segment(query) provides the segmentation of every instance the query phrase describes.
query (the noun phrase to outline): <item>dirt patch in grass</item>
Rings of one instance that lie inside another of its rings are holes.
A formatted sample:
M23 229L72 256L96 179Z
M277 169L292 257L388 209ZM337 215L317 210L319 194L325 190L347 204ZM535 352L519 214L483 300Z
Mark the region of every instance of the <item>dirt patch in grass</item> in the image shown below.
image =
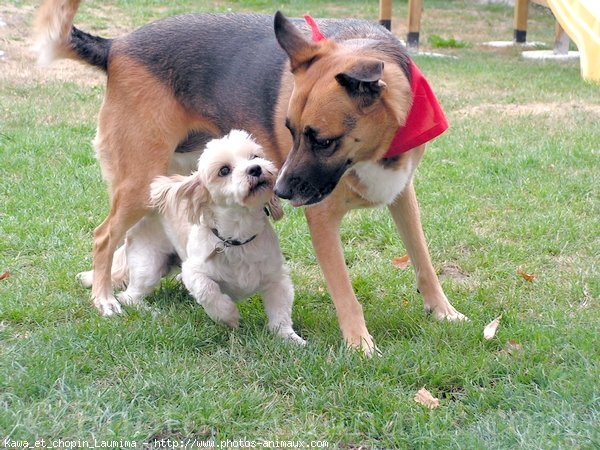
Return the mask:
M470 275L461 268L458 264L447 262L442 267L438 274L441 279L449 279L461 284L467 284L470 280Z
M105 77L103 73L82 63L68 60L59 60L46 67L37 66L36 56L32 48L34 41L32 25L36 10L33 6L25 5L18 7L11 5L0 5L0 53L0 81L7 81L14 85L22 85L40 83L48 81L69 81L85 85L104 85ZM105 17L110 26L105 28L101 28L101 34L108 37L124 35L130 28L126 25L129 21L113 7L102 7L97 12L99 17ZM95 32L99 32L95 26L83 23L82 28Z
M470 106L453 111L453 114L461 116L472 116L492 113L507 116L544 115L560 116L573 113L582 113L591 114L600 117L600 105L592 104L585 104L573 102L568 103L556 102L554 103L539 103L517 104L494 104L490 103Z

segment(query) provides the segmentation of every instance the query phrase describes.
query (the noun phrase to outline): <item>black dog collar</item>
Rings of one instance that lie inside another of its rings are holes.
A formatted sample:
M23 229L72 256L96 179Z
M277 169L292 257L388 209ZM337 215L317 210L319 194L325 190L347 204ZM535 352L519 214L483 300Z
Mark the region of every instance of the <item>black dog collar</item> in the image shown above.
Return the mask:
M226 239L221 236L216 228L211 228L212 233L219 239L222 241L222 247L217 245L216 249L217 253L223 252L226 247L239 246L249 243L257 237L257 234L244 241L243 242L235 239Z

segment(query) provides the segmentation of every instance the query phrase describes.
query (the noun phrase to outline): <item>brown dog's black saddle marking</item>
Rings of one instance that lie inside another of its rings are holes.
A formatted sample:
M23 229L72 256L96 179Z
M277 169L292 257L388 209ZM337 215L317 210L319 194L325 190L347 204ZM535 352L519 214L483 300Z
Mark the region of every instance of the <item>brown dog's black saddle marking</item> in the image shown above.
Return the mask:
M124 54L145 66L156 77L172 89L173 94L184 107L208 119L220 132L220 137L209 134L204 130L193 131L177 147L177 152L188 152L201 147L210 139L222 137L232 128L255 129L256 123L273 136L275 132L274 117L287 57L275 38L273 17L267 14L231 14L193 14L170 17L146 25L119 39L115 46L116 40L100 38L83 32L73 27L74 49L85 61L106 71L114 52ZM410 80L409 57L401 42L387 30L378 24L356 19L321 19L316 22L325 37L339 42L357 40L361 45L389 55L395 60ZM290 19L310 39L311 31L303 19Z

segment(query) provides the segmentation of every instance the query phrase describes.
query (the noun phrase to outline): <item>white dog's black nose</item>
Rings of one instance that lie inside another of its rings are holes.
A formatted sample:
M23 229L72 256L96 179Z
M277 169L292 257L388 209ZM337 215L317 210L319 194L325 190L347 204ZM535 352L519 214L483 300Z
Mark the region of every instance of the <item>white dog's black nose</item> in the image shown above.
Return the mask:
M247 173L249 176L256 177L260 177L262 173L262 169L260 165L253 165L247 169Z

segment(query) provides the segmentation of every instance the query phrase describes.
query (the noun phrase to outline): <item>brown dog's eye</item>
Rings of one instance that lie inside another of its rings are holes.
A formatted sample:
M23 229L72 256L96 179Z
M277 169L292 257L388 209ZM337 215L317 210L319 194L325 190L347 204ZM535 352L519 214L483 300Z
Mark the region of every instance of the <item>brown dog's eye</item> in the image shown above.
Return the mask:
M231 169L229 166L225 165L220 168L218 173L219 177L224 177L230 174L231 170Z
M319 130L308 126L305 130L304 134L309 141L312 149L314 151L324 155L327 154L332 154L338 147L343 137L342 135L328 138L319 138Z
M314 142L314 146L322 149L326 149L326 148L330 147L333 142L333 140L331 139L325 139L323 140L315 140Z

